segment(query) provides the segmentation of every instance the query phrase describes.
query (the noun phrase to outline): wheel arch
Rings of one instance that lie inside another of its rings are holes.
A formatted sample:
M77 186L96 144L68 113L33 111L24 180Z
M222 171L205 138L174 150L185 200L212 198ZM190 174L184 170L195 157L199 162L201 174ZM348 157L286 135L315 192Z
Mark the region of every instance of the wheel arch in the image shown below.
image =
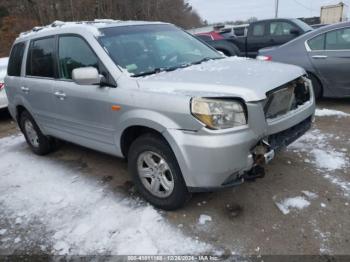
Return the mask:
M320 78L317 76L318 75L310 71L307 71L307 74L311 77L309 78L314 78L315 80L319 84L320 90L320 96L319 98L324 96L324 85Z

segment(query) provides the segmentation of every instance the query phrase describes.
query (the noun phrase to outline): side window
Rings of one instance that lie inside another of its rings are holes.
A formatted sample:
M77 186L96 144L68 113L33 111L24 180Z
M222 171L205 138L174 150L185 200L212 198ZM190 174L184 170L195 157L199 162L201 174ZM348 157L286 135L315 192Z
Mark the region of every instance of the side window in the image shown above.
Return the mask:
M265 24L261 23L257 24L256 23L253 27L253 30L252 35L255 36L264 36L265 32Z
M326 45L325 49L328 50L350 50L350 28L344 28L342 29L341 29L329 32L326 35Z
M291 35L291 31L292 29L296 29L296 27L291 24L287 22L271 22L270 25L270 35L275 36L280 36Z
M25 43L21 42L23 43L16 43L12 49L8 65L8 75L11 76L20 76L21 72L22 63L24 52L25 47Z
M308 44L311 50L315 51L318 50L324 50L325 42L325 34L323 34L318 36L317 36L313 38L308 41Z
M55 41L53 36L48 38L40 39L32 41L29 49L27 61L26 75L33 76L55 78L54 61L54 57Z
M59 39L59 74L61 79L72 79L72 72L75 68L86 67L94 67L98 69L98 58L88 45L82 38L75 36L61 36Z

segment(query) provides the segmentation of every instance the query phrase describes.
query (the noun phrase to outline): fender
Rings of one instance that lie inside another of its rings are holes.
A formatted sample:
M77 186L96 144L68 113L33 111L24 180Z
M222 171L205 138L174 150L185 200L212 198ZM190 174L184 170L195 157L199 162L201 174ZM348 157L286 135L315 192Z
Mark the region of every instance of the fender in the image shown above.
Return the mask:
M174 121L168 117L158 112L144 109L134 109L136 110L129 111L122 115L116 128L115 139L115 144L117 148L117 154L122 156L121 147L121 138L124 131L128 128L134 126L141 126L153 129L160 133L164 133L168 129L181 129L181 127Z

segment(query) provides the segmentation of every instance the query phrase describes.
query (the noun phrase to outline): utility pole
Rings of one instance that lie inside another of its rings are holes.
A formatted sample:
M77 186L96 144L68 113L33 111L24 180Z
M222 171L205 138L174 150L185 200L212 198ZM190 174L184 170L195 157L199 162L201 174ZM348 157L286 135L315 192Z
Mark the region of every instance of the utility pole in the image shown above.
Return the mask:
M278 18L279 4L279 0L275 0L275 18Z

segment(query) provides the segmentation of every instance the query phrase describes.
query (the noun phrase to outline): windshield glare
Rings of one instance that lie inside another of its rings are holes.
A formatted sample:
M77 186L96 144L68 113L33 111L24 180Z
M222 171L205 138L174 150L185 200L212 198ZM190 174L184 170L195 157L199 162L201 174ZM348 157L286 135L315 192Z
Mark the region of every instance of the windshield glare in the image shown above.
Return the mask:
M103 35L99 39L100 44L104 47L114 62L125 69L134 76L140 75L149 72L171 69L186 66L204 60L222 58L220 54L192 36L172 25L164 24L158 25L151 25L123 26L100 29Z

